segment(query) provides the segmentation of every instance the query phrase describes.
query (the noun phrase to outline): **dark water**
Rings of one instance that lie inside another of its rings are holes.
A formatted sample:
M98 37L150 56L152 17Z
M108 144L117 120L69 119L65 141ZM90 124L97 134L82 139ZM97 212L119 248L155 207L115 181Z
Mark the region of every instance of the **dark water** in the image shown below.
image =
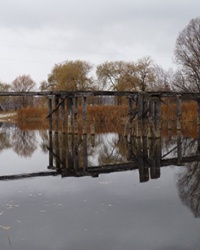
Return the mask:
M200 240L199 236L200 228L200 168L198 158L198 142L192 138L174 137L153 141L135 141L131 138L125 139L116 134L110 134L73 138L69 136L60 134L50 134L46 131L21 131L15 127L2 127L0 133L0 155L1 159L0 178L0 249L39 250L53 249L60 250L100 249L127 250L137 249L168 250L200 249Z

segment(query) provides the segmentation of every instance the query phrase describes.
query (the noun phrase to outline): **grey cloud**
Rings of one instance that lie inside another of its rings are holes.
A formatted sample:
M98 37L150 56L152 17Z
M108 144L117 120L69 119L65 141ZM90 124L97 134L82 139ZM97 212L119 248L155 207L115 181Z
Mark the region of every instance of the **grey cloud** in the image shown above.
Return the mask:
M170 58L173 51L178 34L188 23L190 19L199 16L200 2L195 0L162 0L139 0L83 0L14 0L0 0L0 52L14 69L13 73L19 71L21 74L28 71L33 78L42 80L46 78L46 72L50 72L53 64L49 67L50 62L42 67L37 65L34 61L38 62L47 61L56 63L66 60L82 59L91 61L93 63L98 63L104 60L133 60L146 56L150 56L159 60L157 63L164 62L161 66L166 65L171 67L171 63ZM10 66L5 69L5 64L1 56L0 66L1 70L0 80L4 80ZM26 60L27 58L33 62L29 67L24 63L20 63L20 60ZM41 48L41 53L35 53L35 48ZM55 49L54 53L50 53L46 48ZM21 47L22 51L16 50L16 45ZM19 60L18 65L10 60ZM2 47L2 45L8 45L8 47ZM17 77L13 74L12 79ZM38 74L43 70L44 73Z
M160 20L167 19L170 23L170 20L175 19L180 9L182 12L193 8L192 1L174 1L160 1L152 0L147 2L143 0L141 1L132 1L128 0L124 1L120 0L116 1L111 0L103 1L98 0L96 1L87 0L83 1L79 0L74 1L54 0L50 0L32 1L28 0L14 1L8 0L0 3L1 11L0 20L1 26L3 25L11 27L38 28L45 26L56 27L81 28L90 29L93 25L94 29L103 26L107 27L118 24L134 25L135 21L149 20L151 23L154 19L157 23L159 18ZM190 2L190 4L185 4Z

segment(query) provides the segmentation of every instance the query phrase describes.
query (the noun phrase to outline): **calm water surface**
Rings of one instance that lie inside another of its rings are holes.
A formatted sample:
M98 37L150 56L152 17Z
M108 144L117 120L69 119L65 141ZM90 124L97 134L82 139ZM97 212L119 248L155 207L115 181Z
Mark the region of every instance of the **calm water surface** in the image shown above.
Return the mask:
M162 156L166 154L165 161L185 155L190 159L194 158L194 162L185 163L181 166L169 165L165 162L161 163L160 170L156 164L156 175L151 175L150 170L145 168L148 164L144 150L135 152L137 145L132 143L130 138L126 141L116 134L106 134L73 139L66 136L51 134L46 131L21 131L15 127L6 127L2 125L0 133L0 155L1 159L0 176L0 249L6 250L11 249L47 250L51 249L62 250L90 250L97 249L130 250L134 249L141 250L147 249L158 250L171 249L175 250L194 249L200 249L200 240L199 236L200 226L200 175L197 151L197 142L191 138L181 138L181 154L177 138L163 139L159 145ZM129 170L126 164L126 171L115 167L119 165L132 163ZM100 165L112 166L107 174L105 169L99 168ZM139 164L143 164L143 170Z

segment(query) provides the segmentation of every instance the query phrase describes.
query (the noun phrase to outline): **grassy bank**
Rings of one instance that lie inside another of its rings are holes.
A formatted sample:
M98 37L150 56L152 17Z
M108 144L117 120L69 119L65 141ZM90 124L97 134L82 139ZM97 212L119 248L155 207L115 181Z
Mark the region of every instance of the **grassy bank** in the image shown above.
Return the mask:
M114 106L99 106L87 106L87 111L88 131L89 127L92 123L95 124L95 129L96 133L117 132L122 132L124 129L124 125L128 118L128 108L126 105ZM46 119L48 112L47 108L41 107L29 107L18 110L17 115L17 122L18 126L24 129L27 128L33 128L48 129L48 119ZM194 124L193 127L196 126L197 114L197 107L196 102L189 101L191 102L182 102L182 122L183 126L186 132L189 123ZM176 129L175 128L176 114L176 103L170 103L170 107L162 103L162 120L164 125L162 129L167 130L167 122L170 121L172 122L172 130ZM78 117L79 129L81 132L82 116L81 118L82 111L80 106L78 112ZM61 129L61 115L60 117L59 125Z
M111 123L114 122L119 122L122 118L127 116L128 118L128 108L126 105L112 106L106 106L101 105L97 106L88 106L87 109L87 117L89 121L95 119L95 121L100 122L105 122L107 121ZM44 122L46 119L48 112L47 108L41 107L26 107L28 108L23 108L18 110L17 113L17 121L20 123L27 122L31 121L31 122L35 121ZM182 120L187 122L196 120L197 116L197 106L196 102L191 101L189 102L183 102L182 105ZM169 107L163 103L161 107L162 111L162 119L165 120L171 119L172 120L176 120L176 103L170 103ZM82 111L80 106L78 112L78 118L81 119L81 115Z

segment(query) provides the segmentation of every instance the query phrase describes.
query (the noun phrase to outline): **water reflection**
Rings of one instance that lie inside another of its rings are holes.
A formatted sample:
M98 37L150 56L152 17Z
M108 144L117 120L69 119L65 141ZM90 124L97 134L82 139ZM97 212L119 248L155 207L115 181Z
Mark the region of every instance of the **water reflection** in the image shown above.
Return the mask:
M49 133L49 144L47 147L49 151L49 169L53 169L60 173L62 177L73 176L84 176L89 175L97 177L100 173L105 173L138 169L139 171L140 182L143 182L160 177L160 168L169 165L183 165L188 162L200 160L200 155L197 149L198 145L197 141L193 139L183 138L181 134L178 134L176 138L171 138L171 140L149 139L146 137L122 137L117 134L101 135L94 137L85 135L81 137L77 135L60 134L56 133L55 134Z
M0 180L11 180L36 177L41 176L54 176L59 175L62 177L68 177L72 176L77 177L86 176L97 177L101 174L124 171L137 170L139 174L139 182L146 182L152 179L160 178L161 174L161 168L164 167L174 165L180 166L177 185L180 197L183 203L188 206L196 217L200 217L200 165L199 136L197 139L189 138L184 138L180 132L176 137L170 137L155 139L149 139L146 137L124 137L118 134L81 135L83 136L61 133L55 133L47 131L40 131L39 135L41 139L39 146L43 153L48 154L48 166L46 166L46 171L41 171L32 173L14 174L0 176ZM6 125L1 125L0 136L0 151L10 148L21 157L30 157L38 147L36 131L22 131L13 125L8 129Z
M6 124L2 123L1 125L0 123L0 151L11 148L15 152L20 156L25 157L30 157L37 148L37 141L35 131L21 131L19 128L12 124Z
M147 139L147 137L123 137L116 133L81 136L73 136L68 134L45 131L21 131L13 126L8 129L3 126L0 130L1 145L5 143L5 149L2 145L1 154L2 165L0 180L1 206L0 213L1 225L8 230L13 249L22 249L26 248L37 249L102 249L102 243L105 249L109 244L110 249L187 249L198 249L199 241L198 231L200 227L198 221L191 216L189 209L185 209L180 200L188 207L196 217L200 216L199 204L200 198L200 178L199 164L200 160L198 139L190 138L185 138L180 133L176 136L167 137L159 139ZM1 246L5 249L10 249L8 238L0 227ZM21 145L22 151L15 150L17 142L21 144L20 140L24 140L31 153L31 157L27 158L26 149ZM12 158L5 167L4 156ZM6 181L4 180L21 180L19 181ZM25 166L21 168L23 161ZM70 178L72 176L81 178Z
M25 157L30 157L36 149L37 147L37 142L36 138L35 133L34 131L21 131L17 129L15 129L11 139L12 143L12 147L14 151L15 152L19 155Z
M135 136L124 137L116 133L110 134L88 135L74 135L63 133L57 133L45 131L40 131L39 134L41 138L40 147L43 152L48 154L49 162L48 166L46 166L47 172L39 172L38 175L61 175L62 177L73 176L87 176L98 177L99 174L106 173L138 169L140 182L145 182L151 179L159 178L161 174L161 167L172 165L185 165L189 172L191 167L188 163L198 163L200 159L199 146L199 141L192 138L183 138L182 134L178 133L176 137L154 139L150 139L146 137L133 137ZM20 131L17 127L13 127L8 130L6 127L2 127L0 133L0 140L1 150L11 148L20 156L29 158L38 147L37 140L36 131ZM33 176L29 172L27 177ZM26 178L26 175L21 176Z
M196 161L198 162L187 163L187 168L184 169L183 172L178 174L178 180L177 184L179 193L179 195L183 203L184 204L190 208L195 217L200 217L200 161Z

